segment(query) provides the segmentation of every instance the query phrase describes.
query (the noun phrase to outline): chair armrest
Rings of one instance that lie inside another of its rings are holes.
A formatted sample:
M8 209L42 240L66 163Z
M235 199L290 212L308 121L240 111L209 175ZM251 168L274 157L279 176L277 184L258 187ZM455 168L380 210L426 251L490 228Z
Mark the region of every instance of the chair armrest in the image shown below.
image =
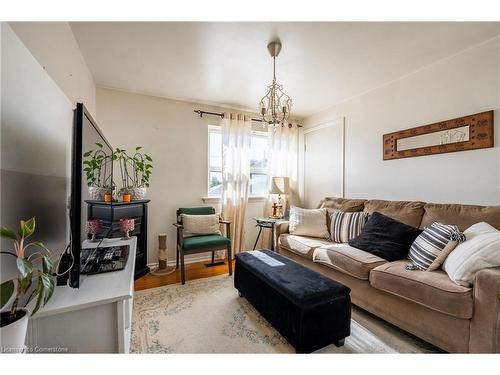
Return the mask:
M226 237L229 239L231 239L231 228L230 226L231 222L226 220L220 219L219 222L220 224L224 224L226 229L225 228L226 233Z
M500 267L482 269L476 275L474 285L474 303L473 316L471 320L470 330L469 351L473 353L500 353Z
M184 235L183 237L183 232L184 228L182 224L177 223L173 223L173 226L176 227L177 231L177 244L178 246L182 246Z

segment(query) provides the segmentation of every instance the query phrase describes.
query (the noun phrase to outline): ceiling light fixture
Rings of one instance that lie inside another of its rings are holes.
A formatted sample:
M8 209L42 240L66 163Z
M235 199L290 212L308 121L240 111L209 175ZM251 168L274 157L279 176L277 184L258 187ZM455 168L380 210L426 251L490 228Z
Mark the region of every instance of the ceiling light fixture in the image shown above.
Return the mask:
M292 104L292 100L283 90L283 86L276 82L275 61L279 54L282 46L280 41L273 41L268 44L267 48L273 60L273 80L271 85L267 89L267 93L261 100L259 104L259 112L261 116L263 124L263 127L270 126L275 128L285 123L289 117Z

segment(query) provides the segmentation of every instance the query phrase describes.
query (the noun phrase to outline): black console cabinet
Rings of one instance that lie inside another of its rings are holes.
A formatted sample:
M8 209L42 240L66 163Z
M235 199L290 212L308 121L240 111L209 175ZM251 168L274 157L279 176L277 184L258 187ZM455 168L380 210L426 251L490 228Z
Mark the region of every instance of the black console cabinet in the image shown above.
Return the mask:
M87 215L88 219L98 219L102 220L103 226L103 235L107 234L109 238L123 237L125 234L120 231L119 224L120 219L125 218L133 218L135 221L135 230L130 234L137 236L137 244L135 268L135 279L136 279L150 272L147 262L147 244L148 204L150 200L143 200L133 201L129 203L121 202L109 202L86 200L87 206ZM110 232L108 228L112 228Z

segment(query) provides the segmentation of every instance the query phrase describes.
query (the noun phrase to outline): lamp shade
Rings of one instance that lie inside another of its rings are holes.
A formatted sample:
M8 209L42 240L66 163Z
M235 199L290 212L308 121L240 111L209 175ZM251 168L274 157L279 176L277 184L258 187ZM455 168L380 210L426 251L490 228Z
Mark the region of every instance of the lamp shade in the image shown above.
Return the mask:
M272 177L272 182L270 194L289 194L290 192L289 181L289 177Z

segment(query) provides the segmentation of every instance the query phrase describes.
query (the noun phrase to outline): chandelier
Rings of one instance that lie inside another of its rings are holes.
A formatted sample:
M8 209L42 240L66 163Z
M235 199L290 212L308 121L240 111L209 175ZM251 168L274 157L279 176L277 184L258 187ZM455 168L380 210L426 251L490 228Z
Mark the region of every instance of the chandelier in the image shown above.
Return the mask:
M292 100L283 90L283 86L277 83L276 78L275 61L281 50L282 44L278 41L273 41L268 44L267 48L273 60L273 79L272 84L268 86L266 95L261 100L259 104L259 111L263 123L263 127L270 126L275 128L285 123L289 117L292 104Z

